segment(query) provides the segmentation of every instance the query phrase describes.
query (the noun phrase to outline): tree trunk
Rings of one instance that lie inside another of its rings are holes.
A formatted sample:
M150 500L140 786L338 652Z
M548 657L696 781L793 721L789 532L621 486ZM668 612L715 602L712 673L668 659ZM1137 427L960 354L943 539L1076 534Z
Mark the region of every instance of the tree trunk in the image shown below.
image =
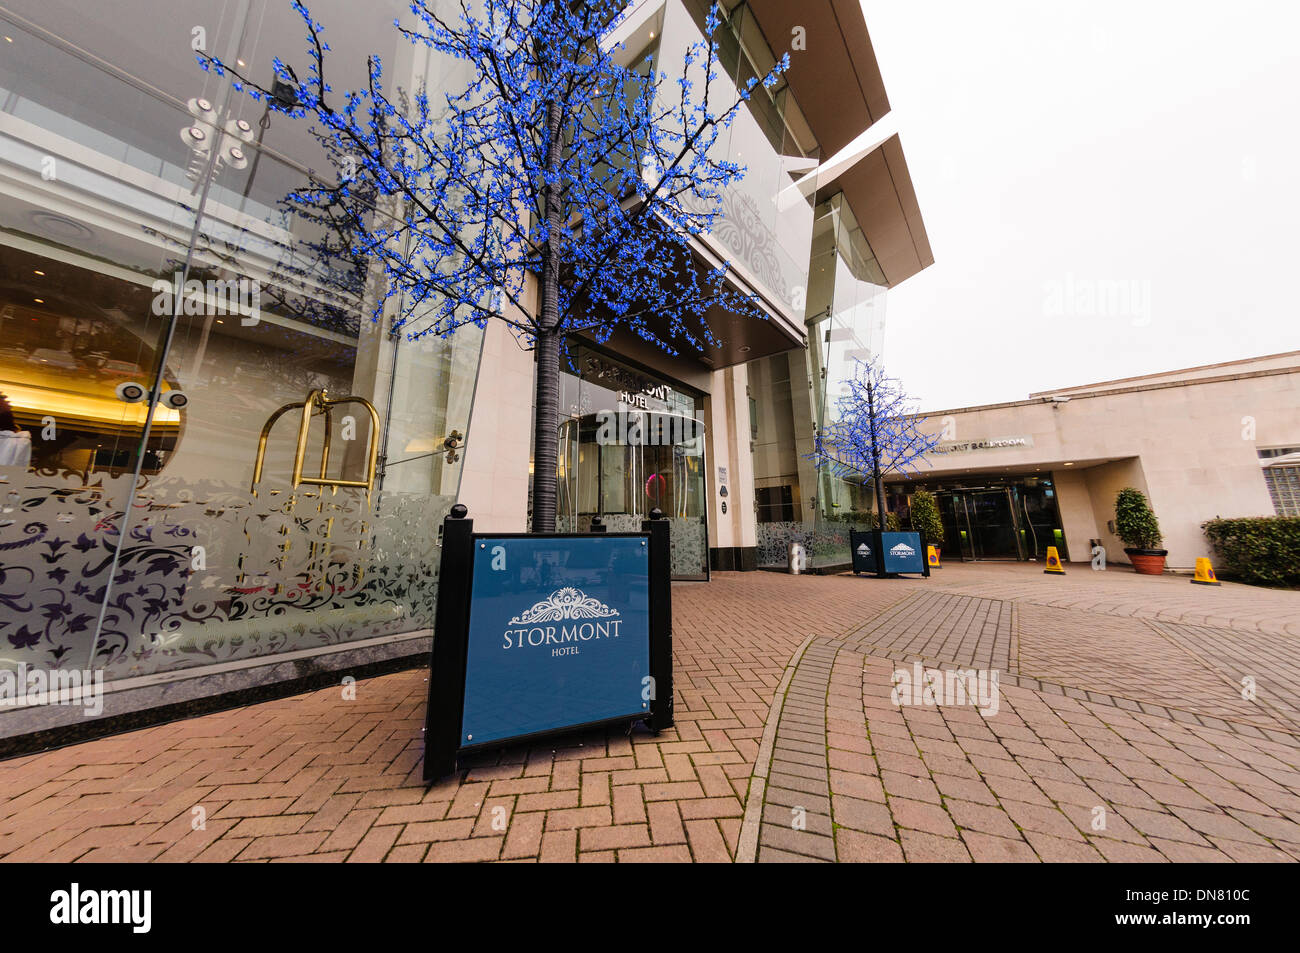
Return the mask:
M543 248L539 320L535 343L536 365L532 532L547 533L556 531L557 499L558 427L560 396L560 329L558 264L556 260L556 238L560 223L560 204L554 196L552 185L544 188L545 215L549 225L547 240ZM547 125L548 146L547 163L553 171L558 164L560 149L560 105L553 99L548 106Z
M878 443L874 402L874 394L872 386L868 381L869 420L872 460L872 477L877 509L878 527L882 532L886 530L886 517L882 475L880 468L880 455Z
M535 349L537 360L536 371L532 532L537 533L556 531L558 442L560 334L554 331L538 333Z

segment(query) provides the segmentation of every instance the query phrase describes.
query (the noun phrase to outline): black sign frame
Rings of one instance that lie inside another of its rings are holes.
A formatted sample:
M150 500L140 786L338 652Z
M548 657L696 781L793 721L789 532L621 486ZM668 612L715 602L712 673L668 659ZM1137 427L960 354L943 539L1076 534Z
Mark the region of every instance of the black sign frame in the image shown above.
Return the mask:
M653 689L649 710L594 723L577 724L473 745L460 745L465 698L470 615L472 608L473 555L477 536L464 506L457 504L443 523L442 553L430 670L425 732L424 781L429 784L456 771L459 758L472 753L608 725L631 725L642 720L654 734L673 726L672 607L669 523L665 518L643 520L641 533L608 533L603 525L594 531L608 538L648 538L649 610L649 666ZM592 533L525 534L491 533L482 538L592 538Z

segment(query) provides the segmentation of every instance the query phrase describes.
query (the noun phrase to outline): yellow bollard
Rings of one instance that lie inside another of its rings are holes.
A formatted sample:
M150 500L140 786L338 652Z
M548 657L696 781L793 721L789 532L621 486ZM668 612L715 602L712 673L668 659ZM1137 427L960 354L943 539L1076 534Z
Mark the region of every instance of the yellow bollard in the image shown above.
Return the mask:
M933 545L927 545L927 557L929 568L934 569L942 568L939 553Z
M1210 559L1207 557L1198 557L1196 561L1194 578L1190 581L1195 584L1220 586L1220 582L1218 581Z
M1043 573L1054 574L1066 574L1062 566L1057 548L1055 547L1047 547L1046 566Z

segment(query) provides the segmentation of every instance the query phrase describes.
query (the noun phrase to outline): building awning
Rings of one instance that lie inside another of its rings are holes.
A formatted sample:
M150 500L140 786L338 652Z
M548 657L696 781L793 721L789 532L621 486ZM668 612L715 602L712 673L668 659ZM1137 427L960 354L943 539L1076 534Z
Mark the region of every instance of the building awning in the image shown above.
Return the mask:
M889 286L893 287L935 262L898 135L894 135L839 176L817 196L819 202L841 191L862 229Z
M798 4L783 0L749 0L749 5L772 49L786 49L797 28L804 30L805 50L792 50L786 80L820 146L823 161L831 158L891 110L859 0L813 0ZM891 288L934 262L934 260L900 141L896 134L839 176L818 195L819 201L841 190L866 237Z
M803 29L803 49L790 50L790 67L785 77L820 146L823 159L836 154L891 109L858 0L811 0L795 4L785 0L749 0L748 4L770 46L777 54L788 49L798 29Z

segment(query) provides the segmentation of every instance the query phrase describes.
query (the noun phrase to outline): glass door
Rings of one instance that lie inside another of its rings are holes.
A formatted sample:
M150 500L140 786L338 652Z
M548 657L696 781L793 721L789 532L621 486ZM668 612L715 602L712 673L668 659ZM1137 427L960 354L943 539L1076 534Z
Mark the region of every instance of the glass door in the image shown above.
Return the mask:
M1017 488L1018 512L1024 527L1023 535L1025 539L1027 557L1036 560L1045 558L1047 546L1055 546L1062 560L1068 560L1065 539L1053 487L1045 483L1041 485L1028 485Z
M967 511L965 495L959 492L939 493L939 504L941 520L944 528L944 541L942 551L948 559L950 554L964 561L975 559L971 528Z
M1010 489L1004 488L971 491L967 496L967 509L973 532L972 537L976 559L1025 559L1020 543L1019 530Z

